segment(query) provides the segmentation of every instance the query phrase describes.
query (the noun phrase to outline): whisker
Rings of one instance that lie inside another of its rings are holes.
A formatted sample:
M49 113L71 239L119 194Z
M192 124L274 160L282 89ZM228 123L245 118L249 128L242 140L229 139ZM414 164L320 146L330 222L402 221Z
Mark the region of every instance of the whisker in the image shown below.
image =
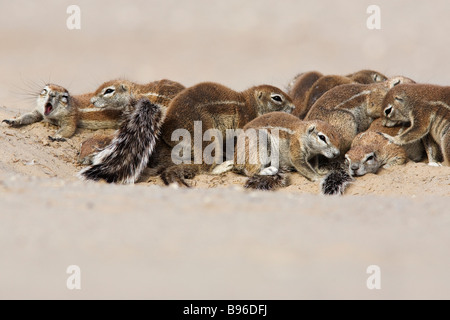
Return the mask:
M21 73L20 76L21 84L10 84L10 89L9 91L14 98L18 102L26 102L27 105L35 105L35 102L41 91L44 86L40 85L39 83L28 78L24 78Z

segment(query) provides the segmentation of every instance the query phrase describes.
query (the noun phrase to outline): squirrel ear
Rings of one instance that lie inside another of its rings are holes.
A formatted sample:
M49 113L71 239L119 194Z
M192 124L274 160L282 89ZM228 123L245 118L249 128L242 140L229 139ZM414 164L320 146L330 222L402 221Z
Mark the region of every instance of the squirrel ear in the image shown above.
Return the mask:
M313 133L316 129L316 125L315 124L311 124L308 128L307 133L309 134Z
M121 84L121 89L124 91L128 91L128 89L127 85L123 84Z
M261 91L257 91L256 90L255 95L257 99L261 99L263 95L263 92Z

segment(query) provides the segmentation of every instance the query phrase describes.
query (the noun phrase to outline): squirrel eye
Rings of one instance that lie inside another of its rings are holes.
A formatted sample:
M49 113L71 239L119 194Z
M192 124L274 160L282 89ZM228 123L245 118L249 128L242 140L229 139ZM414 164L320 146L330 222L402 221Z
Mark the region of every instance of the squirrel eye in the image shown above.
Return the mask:
M368 161L374 160L374 156L372 155L370 156L365 160Z
M401 98L399 97L398 97L394 97L395 100L401 102L405 101Z
M326 142L326 137L324 135L320 134L318 135L319 139L320 139L324 142Z
M109 88L105 90L104 94L107 95L105 94L110 94L114 92L114 89L110 88Z
M273 100L277 102L282 102L283 100L281 96L279 95L273 95L271 96L272 100Z

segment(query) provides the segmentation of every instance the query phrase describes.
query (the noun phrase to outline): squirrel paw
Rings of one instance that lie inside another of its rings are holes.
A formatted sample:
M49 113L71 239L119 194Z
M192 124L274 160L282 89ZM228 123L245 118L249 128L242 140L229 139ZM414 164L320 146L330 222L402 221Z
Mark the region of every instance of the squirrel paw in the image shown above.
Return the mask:
M9 125L10 126L18 126L18 124L16 120L12 120L6 119L1 122L4 123L5 123Z
M273 166L269 166L271 167L264 168L259 174L260 175L272 176L277 174L279 170L277 170L279 169Z

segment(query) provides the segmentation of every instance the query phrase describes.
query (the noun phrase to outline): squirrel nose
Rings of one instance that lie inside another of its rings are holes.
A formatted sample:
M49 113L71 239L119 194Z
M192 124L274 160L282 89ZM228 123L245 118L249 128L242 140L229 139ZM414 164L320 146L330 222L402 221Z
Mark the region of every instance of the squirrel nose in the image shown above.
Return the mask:
M359 165L354 163L352 164L351 165L351 169L353 170L357 170L359 167Z

